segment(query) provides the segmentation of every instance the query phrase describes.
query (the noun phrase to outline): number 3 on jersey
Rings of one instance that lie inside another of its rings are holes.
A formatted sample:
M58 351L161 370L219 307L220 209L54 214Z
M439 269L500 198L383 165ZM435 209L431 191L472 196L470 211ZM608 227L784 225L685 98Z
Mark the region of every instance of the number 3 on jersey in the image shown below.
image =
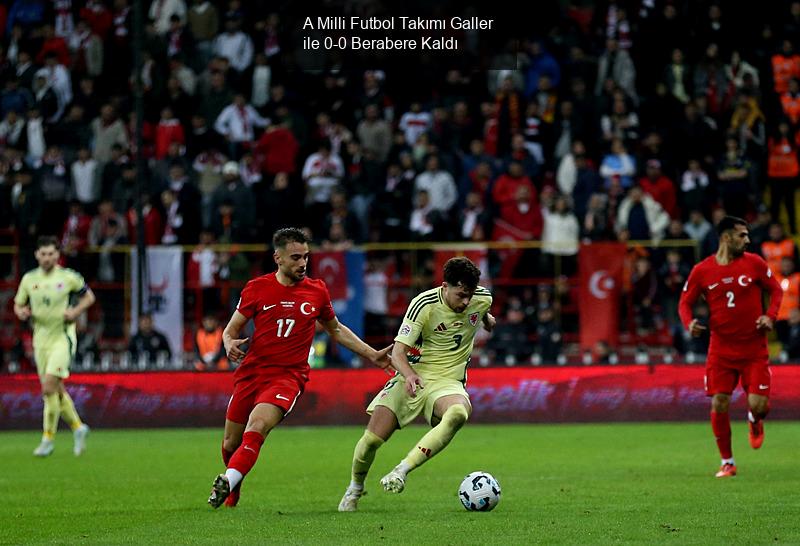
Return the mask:
M730 308L735 308L734 293L733 291L728 291L727 293L726 291L727 303L727 307Z
M296 321L293 319L277 319L278 328L277 329L277 337L284 337L284 338L289 336L294 326ZM285 333L284 330L284 325L285 327Z

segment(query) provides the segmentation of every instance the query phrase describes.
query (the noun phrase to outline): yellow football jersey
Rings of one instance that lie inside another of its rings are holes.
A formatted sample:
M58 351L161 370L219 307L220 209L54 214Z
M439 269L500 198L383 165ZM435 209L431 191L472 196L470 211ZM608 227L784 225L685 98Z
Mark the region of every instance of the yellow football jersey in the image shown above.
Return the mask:
M34 341L52 336L62 336L66 334L75 339L75 324L65 322L63 315L70 303L70 298L73 293L83 294L88 288L82 276L74 270L55 266L48 275L40 267L30 271L22 277L14 302L22 306L29 304L31 309L32 323L34 334Z
M453 379L466 382L466 370L473 348L475 334L482 325L482 319L491 307L492 297L490 291L479 286L464 312L456 313L444 301L443 290L441 286L422 293L412 299L395 340L411 347L407 355L416 372L424 379Z

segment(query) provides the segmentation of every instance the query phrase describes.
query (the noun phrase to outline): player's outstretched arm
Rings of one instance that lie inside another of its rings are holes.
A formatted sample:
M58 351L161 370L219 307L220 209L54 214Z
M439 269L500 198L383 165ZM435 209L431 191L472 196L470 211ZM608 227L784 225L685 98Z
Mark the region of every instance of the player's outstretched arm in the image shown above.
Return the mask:
M391 374L392 363L389 356L392 346L387 347L381 350L376 350L368 345L356 335L345 325L340 322L335 317L329 321L321 323L330 336L334 340L360 356L369 360L376 364L377 366Z
M73 322L97 300L92 290L87 288L80 298L75 306L67 308L64 313L64 319L68 322Z
M395 368L402 374L405 379L405 384L406 390L410 396L415 397L417 388L421 389L424 388L424 382L416 373L408 362L407 354L411 347L401 342L396 341L392 353L392 361Z
M693 268L682 290L679 303L679 315L682 323L686 329L692 336L697 337L701 335L707 329L698 320L693 318L693 307L701 293L700 285L697 279L696 268Z
M249 319L237 310L233 314L229 322L223 332L223 344L226 354L231 362L238 363L244 358L245 352L239 347L248 341L249 338L237 339L242 329Z

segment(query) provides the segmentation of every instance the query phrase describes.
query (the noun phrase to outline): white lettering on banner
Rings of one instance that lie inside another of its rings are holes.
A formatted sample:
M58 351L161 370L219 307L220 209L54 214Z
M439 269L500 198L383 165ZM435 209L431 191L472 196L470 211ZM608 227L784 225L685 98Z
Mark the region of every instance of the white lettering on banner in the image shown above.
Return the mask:
M628 389L621 387L616 388L612 387L595 390L587 390L581 393L580 398L581 407L585 408L593 406L600 406L610 410L616 409L622 405L628 393Z
M630 399L634 406L646 407L650 407L654 405L667 405L672 404L676 397L675 391L670 387L656 387L651 389L636 390L631 393Z
M497 388L493 387L474 387L468 386L467 390L473 405L473 411L477 414L497 412L538 411L546 411L548 407L548 400L551 394L556 391L556 387L547 381L537 380L523 380L515 387L509 385Z
M150 312L153 317L154 328L166 336L174 356L182 354L183 342L183 255L180 247L169 246L147 247L146 271L147 275L143 304L146 312ZM136 305L138 285L138 269L136 265L136 248L131 250L131 319L130 332L133 336L138 330L138 310Z

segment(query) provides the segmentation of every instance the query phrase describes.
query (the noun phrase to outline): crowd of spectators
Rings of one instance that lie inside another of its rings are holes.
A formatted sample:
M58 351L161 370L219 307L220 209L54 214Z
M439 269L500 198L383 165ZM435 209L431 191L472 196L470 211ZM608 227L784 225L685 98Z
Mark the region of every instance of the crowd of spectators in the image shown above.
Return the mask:
M419 74L350 67L345 59L318 71L297 70L298 41L270 1L155 0L146 3L142 77L145 96L142 150L145 172L138 174L134 154L132 12L129 0L16 0L0 5L0 227L16 230L23 269L33 266L31 249L38 234L59 234L67 260L92 280L120 280L124 274L110 252L88 261L81 256L87 245L105 248L135 240L137 200L141 200L146 244L206 245L213 242L267 242L275 227L292 224L307 227L318 244L334 249L371 241L444 241L541 240L543 249L502 274L529 276L531 260L545 272L574 273L579 241L693 239L704 256L716 249L713 225L725 212L754 220L754 248L771 239L773 222L793 236L797 231L795 204L800 136L800 0L764 4L677 0L573 2L546 10L547 33L532 29L515 51L498 51L488 66L502 66L511 54L519 69L478 70L449 67ZM654 252L641 248L631 258L629 290L636 296L636 329L650 330L663 320L675 329L675 299L695 255L690 251ZM786 310L781 334L788 348L800 322L795 309ZM532 304L509 299L509 336L514 336L515 306ZM546 310L535 322L551 340ZM784 246L780 257L797 263L796 248ZM783 279L799 275L776 260ZM145 194L136 195L137 174L145 181Z

